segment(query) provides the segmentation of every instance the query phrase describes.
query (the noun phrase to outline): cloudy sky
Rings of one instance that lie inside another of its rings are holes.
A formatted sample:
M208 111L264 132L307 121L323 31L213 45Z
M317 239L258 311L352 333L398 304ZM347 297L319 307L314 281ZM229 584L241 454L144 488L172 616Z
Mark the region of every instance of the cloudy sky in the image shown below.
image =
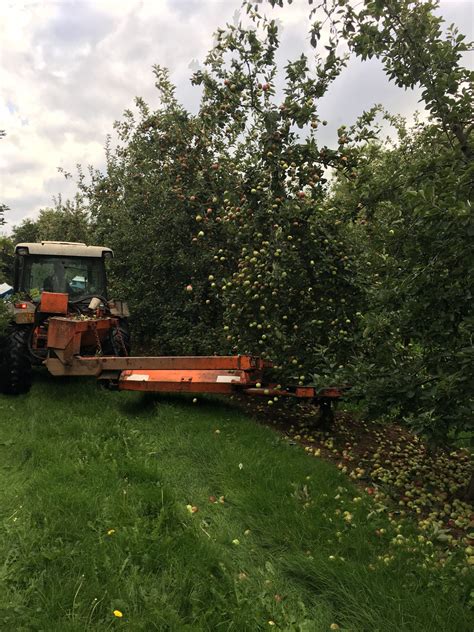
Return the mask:
M157 104L151 67L156 63L169 68L179 98L188 109L195 112L199 99L199 89L190 85L190 76L197 63L202 62L213 41L212 34L217 28L235 20L242 0L0 0L0 129L6 129L7 135L0 143L0 201L10 206L3 232L26 217L34 217L40 208L50 205L53 196L59 193L66 197L74 192L73 183L58 172L58 167L74 172L77 163L104 168L104 140L125 108L132 107L134 96L142 96L152 107ZM328 142L338 125L351 122L365 109L376 103L382 103L392 112L411 117L420 106L417 93L405 92L388 83L378 62L361 63L353 61L333 86L321 106L321 114L330 121L324 141ZM293 58L309 47L306 34L308 6L306 0L294 0L292 6L267 12L280 19L283 27L281 55L283 60ZM474 0L442 0L439 11L449 24L454 22L467 37L473 39Z

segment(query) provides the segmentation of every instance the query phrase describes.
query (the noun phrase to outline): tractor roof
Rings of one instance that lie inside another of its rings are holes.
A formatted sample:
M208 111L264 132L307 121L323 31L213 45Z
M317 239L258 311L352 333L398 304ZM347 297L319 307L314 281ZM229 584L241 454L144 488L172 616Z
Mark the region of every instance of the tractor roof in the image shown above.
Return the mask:
M113 256L113 251L109 248L101 246L87 246L83 243L52 241L42 241L37 243L29 242L16 244L15 252L21 254L53 256L93 257L98 258L102 257L106 252L111 254L108 256ZM27 249L27 252L21 253L20 249Z

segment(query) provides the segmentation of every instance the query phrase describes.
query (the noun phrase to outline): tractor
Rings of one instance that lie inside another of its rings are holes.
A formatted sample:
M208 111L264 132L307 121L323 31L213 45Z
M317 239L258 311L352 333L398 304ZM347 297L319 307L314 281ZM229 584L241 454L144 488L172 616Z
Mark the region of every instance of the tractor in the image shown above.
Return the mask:
M19 243L15 249L15 259L13 297L7 304L10 315L8 328L0 341L0 391L14 395L29 392L32 379L32 366L44 364L48 354L48 331L51 318L60 315L76 320L84 320L110 317L112 326L107 329L93 332L81 339L80 354L85 355L128 356L130 352L130 335L128 323L129 311L125 302L109 299L107 289L106 260L113 257L112 249L100 246L88 246L83 243L44 241L38 243Z

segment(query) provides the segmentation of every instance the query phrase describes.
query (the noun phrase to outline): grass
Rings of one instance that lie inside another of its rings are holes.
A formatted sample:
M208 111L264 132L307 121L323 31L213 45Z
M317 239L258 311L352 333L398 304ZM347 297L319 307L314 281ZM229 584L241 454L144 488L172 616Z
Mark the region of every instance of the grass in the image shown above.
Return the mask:
M224 403L200 400L197 406L186 399L161 399L97 390L92 382L43 379L37 382L29 396L0 399L0 631L60 632L125 629L130 631L233 630L241 632L271 629L318 632L336 629L360 632L442 631L459 632L473 630L472 610L467 607L470 596L469 575L456 557L440 565L431 545L418 542L416 528L408 521L397 524L375 510L374 500L355 487L333 464L310 456L269 428L255 422Z

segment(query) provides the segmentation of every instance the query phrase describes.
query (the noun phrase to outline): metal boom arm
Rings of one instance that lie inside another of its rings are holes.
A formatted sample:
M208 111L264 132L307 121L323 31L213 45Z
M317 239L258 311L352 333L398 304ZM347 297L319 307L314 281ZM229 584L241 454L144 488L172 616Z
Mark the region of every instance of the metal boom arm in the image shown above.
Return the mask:
M294 397L312 400L326 407L343 395L343 389L337 388L321 389L311 386L282 387L278 385L265 382L265 369L273 367L271 362L252 355L220 356L170 356L150 357L80 356L81 344L84 339L100 341L115 324L115 319L108 317L86 320L63 317L52 317L49 322L48 337L48 355L44 363L53 376L90 376L110 383L120 390L159 392L175 392L229 394L240 392L254 396L271 396Z

